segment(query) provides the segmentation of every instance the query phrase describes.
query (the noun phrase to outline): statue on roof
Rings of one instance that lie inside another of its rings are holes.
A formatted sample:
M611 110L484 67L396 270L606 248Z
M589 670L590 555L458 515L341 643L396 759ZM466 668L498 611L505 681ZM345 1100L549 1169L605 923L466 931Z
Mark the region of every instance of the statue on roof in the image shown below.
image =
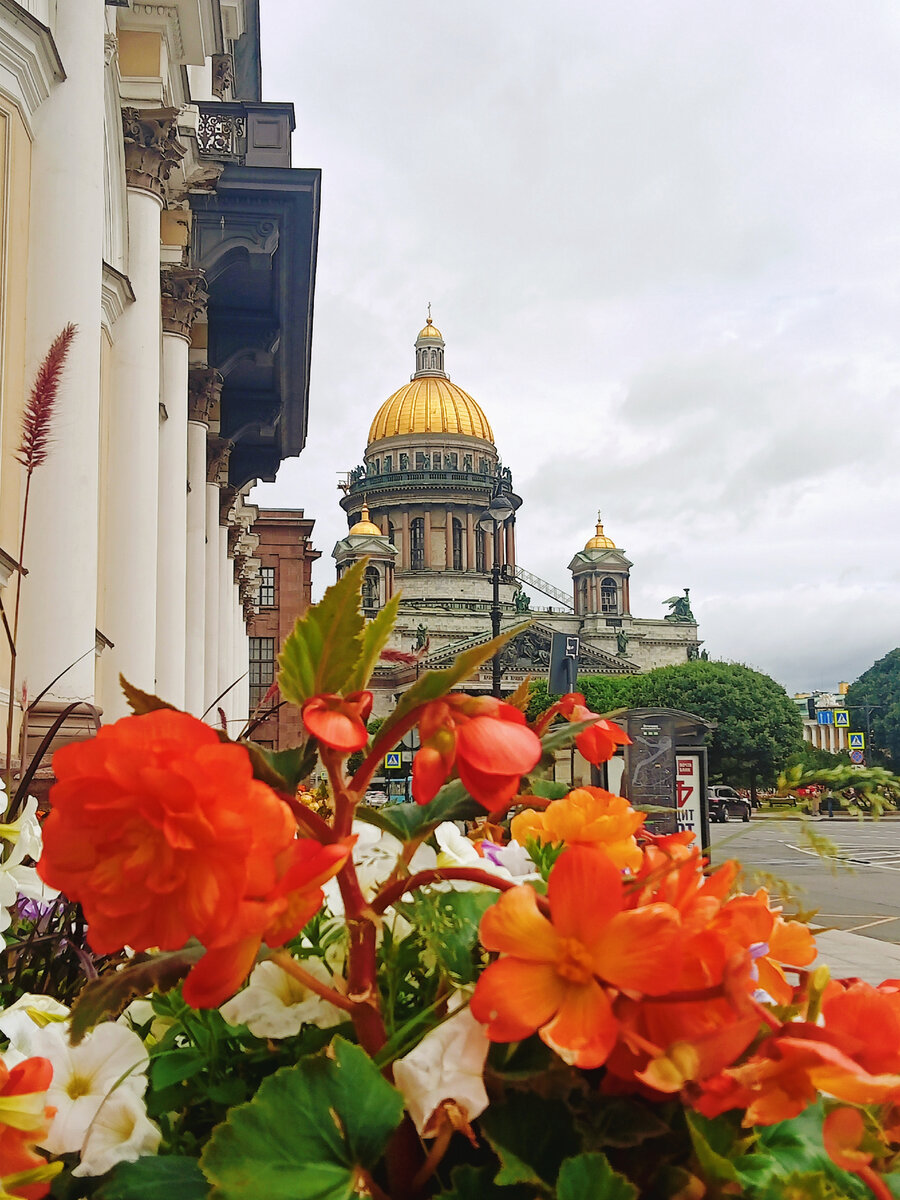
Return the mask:
M670 608L670 612L665 616L664 620L680 623L697 623L691 610L689 598L689 589L685 587L683 596L674 596L663 602Z
M514 594L514 603L516 613L522 614L530 612L530 598L520 586Z

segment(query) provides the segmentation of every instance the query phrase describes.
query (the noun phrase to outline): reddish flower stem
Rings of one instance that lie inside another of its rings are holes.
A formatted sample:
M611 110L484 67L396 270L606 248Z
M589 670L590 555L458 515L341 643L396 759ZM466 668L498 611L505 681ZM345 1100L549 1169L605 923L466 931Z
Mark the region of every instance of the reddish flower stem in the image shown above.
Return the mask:
M337 836L328 823L321 817L288 793L279 791L278 795L282 798L291 810L299 827L322 844L331 844L338 840Z
M419 872L405 879L397 880L383 887L372 903L371 908L375 913L382 914L406 893L438 882L454 880L464 880L495 888L500 891L507 891L523 885L499 877L487 871L476 868L436 868ZM542 911L549 915L549 906L545 897L537 896L538 904Z
M282 950L270 954L269 959L307 988L336 1007L354 1015L357 1006L343 994L323 983L310 973L306 971L298 961L288 952Z
M855 1172L858 1176L869 1188L877 1200L892 1200L892 1193L885 1182L874 1170L871 1166L866 1165L861 1167Z
M358 797L362 796L384 755L401 741L404 736L416 725L423 706L419 706L383 734L379 731L371 750L350 781L348 790Z

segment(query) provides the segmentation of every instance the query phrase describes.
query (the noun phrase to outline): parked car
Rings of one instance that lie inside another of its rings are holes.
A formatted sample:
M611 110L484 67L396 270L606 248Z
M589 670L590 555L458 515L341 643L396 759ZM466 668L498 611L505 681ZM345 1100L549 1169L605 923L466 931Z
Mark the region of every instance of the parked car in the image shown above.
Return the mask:
M725 823L731 816L748 823L751 818L751 805L749 801L738 794L733 788L723 785L714 785L707 789L709 817L712 822Z
M389 800L387 793L379 789L370 789L365 794L364 801L368 806L377 808L388 804Z

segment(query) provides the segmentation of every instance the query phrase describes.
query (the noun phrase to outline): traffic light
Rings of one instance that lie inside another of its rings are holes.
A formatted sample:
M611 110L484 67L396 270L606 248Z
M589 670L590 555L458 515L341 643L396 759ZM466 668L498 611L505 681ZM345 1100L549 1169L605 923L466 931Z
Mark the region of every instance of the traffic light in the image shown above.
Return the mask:
M817 719L816 703L814 697L808 697L807 702L808 716L811 721L815 722Z

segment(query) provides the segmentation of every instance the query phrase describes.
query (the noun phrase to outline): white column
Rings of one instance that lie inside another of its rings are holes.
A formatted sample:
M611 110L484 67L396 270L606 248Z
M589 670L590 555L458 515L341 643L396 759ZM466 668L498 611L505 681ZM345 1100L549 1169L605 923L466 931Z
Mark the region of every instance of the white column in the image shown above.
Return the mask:
M205 607L206 489L211 486L206 483L206 453L207 425L199 420L189 420L187 427L187 461L188 491L186 499L186 652L184 664L185 709L199 718L205 708L204 672L205 658Z
M204 644L204 710L209 709L219 694L219 585L220 581L219 562L219 508L220 490L217 482L206 483L205 601ZM212 723L215 718L215 713L211 710L207 719Z
M103 632L115 645L104 653L101 664L107 679L123 674L130 683L151 693L156 691L156 584L158 529L158 472L161 316L160 311L159 240L161 198L149 190L128 187L127 199L129 231L129 276L136 299L117 321L113 351L113 391L109 412L107 480L108 510L106 518ZM104 686L108 719L128 714L123 696L112 687Z
M164 331L162 337L162 399L166 415L159 428L158 481L157 609L156 618L156 691L162 698L182 709L185 703L187 537L187 425L188 339L179 333Z
M238 723L235 728L235 737L249 717L248 670L248 646L240 596L239 586L234 584L234 613L233 617L234 639L233 662L235 678L241 679L235 690L235 711Z
M47 461L33 475L24 558L29 573L23 582L17 686L25 682L32 698L65 670L46 698L55 702L95 698L95 633L97 614L101 286L104 215L104 3L100 0L58 6L54 35L67 75L33 115L27 318L27 376L29 384L52 341L69 321L79 326L61 380ZM3 471L19 470L10 459L3 463ZM13 590L12 582L5 593L7 605Z
M218 693L227 692L220 703L230 724L233 717L234 696L233 649L233 561L228 555L228 527L220 524L218 532L219 553L218 557L219 575L218 600L219 604L218 673Z

